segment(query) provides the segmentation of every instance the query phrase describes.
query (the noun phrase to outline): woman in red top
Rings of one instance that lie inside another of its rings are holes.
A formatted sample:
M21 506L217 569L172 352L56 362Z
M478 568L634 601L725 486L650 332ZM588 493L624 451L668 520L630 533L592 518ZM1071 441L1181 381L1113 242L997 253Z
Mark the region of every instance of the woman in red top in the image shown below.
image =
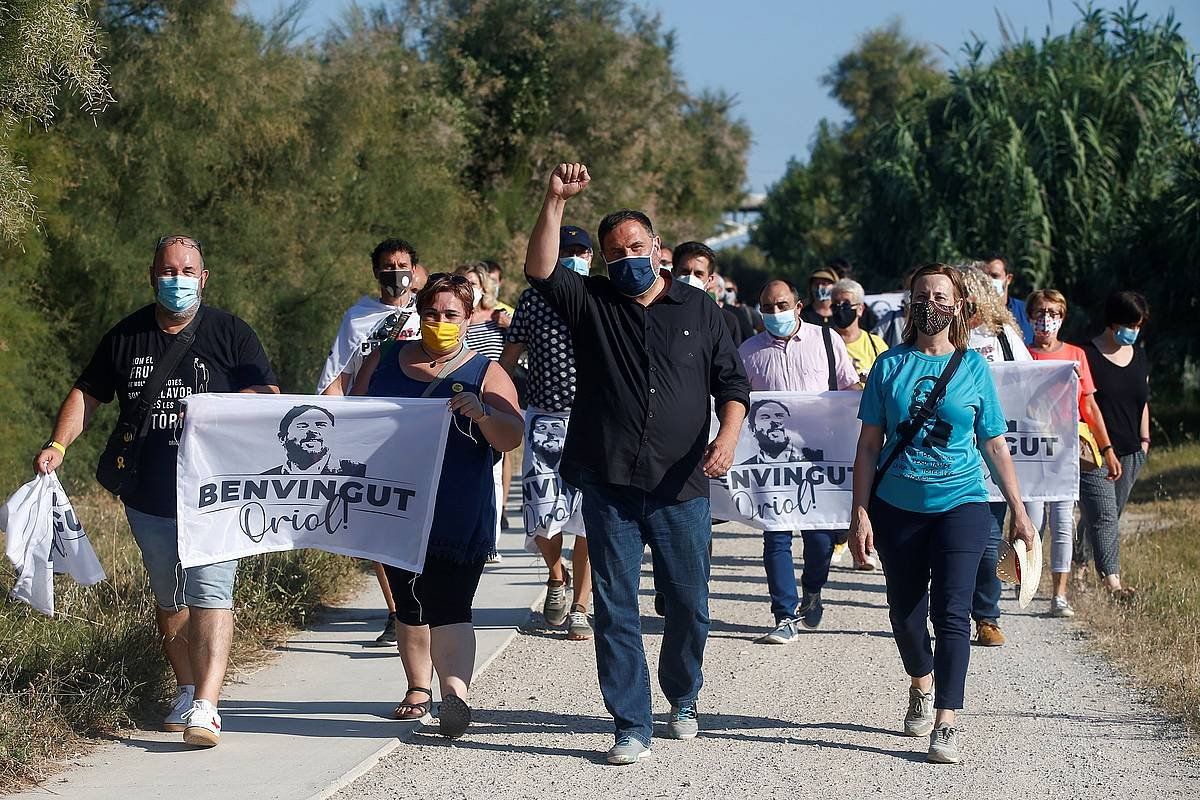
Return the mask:
M1114 481L1121 475L1122 467L1113 448L1101 413L1094 399L1096 389L1085 353L1081 348L1061 341L1058 334L1067 312L1067 300L1057 289L1035 291L1027 300L1026 311L1034 331L1034 341L1029 350L1035 360L1061 360L1074 362L1080 378L1078 402L1082 424L1081 431L1081 469L1086 469L1089 462L1093 471L1107 469L1107 480ZM1053 577L1053 594L1049 611L1053 616L1070 617L1074 612L1066 597L1073 552L1074 503L1068 500L1026 502L1025 508L1035 528L1041 531L1043 520L1047 521L1051 534L1051 569Z

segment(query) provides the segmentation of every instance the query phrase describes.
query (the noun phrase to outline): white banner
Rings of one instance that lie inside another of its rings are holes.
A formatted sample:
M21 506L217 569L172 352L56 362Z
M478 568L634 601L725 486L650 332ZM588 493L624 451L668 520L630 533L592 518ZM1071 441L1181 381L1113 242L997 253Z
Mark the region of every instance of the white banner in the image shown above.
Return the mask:
M860 426L857 416L861 393L848 391L815 393L753 392L750 414L740 435L733 464L724 480L711 481L712 518L738 521L759 529L847 529L850 520L853 464ZM991 368L1008 425L1007 439L1024 500L1077 500L1079 483L1078 380L1072 362L1040 361L994 364ZM992 502L1004 500L985 467L984 471Z
M178 460L179 553L182 565L188 567L268 552L312 548L378 561L416 572L422 571L450 418L444 399L349 398L303 396L201 393L188 397Z
M582 534L581 512L582 494L562 480L558 471L562 456L569 419L569 412L549 412L530 407L526 413L526 430L522 472L522 509L527 551L538 552L533 537L551 538L563 532Z

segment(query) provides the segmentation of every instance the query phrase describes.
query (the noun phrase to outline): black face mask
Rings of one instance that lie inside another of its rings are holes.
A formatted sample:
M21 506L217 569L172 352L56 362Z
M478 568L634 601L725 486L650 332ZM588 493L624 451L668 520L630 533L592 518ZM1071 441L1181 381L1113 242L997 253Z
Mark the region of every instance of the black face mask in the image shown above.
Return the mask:
M377 278L380 285L382 294L386 297L396 298L409 289L413 281L413 271L409 269L398 269L394 270L385 270L377 272Z
M830 320L832 325L839 330L843 330L848 328L854 324L858 317L856 309L848 302L843 302L833 306Z

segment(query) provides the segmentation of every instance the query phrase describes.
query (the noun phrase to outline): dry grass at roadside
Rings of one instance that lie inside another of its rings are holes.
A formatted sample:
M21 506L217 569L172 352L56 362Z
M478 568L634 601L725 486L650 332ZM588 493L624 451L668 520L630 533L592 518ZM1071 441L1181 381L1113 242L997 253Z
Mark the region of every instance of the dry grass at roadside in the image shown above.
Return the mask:
M1130 673L1136 683L1153 691L1165 709L1178 714L1195 730L1200 731L1200 548L1196 547L1200 529L1200 443L1191 443L1164 450L1152 450L1146 467L1138 481L1122 524L1121 572L1123 581L1139 590L1133 603L1116 603L1093 581L1073 600L1081 621L1094 633L1100 648Z
M56 578L56 618L48 619L17 602L0 603L0 791L41 778L51 758L80 749L79 736L102 734L155 714L172 687L153 623L155 608L138 550L128 530L121 505L100 491L76 499L75 505L109 578L95 587L80 587L65 577ZM354 586L358 568L353 560L316 551L262 555L241 561L235 593L236 629L231 675L262 658L266 647L306 620L324 602L331 602ZM10 569L0 582L11 587L13 577Z

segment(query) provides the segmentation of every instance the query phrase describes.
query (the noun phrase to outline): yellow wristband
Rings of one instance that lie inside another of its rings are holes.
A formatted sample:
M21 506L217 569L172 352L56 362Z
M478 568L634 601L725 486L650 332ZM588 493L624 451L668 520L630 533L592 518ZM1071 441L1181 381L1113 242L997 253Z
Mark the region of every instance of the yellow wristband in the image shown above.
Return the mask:
M64 457L66 452L66 447L57 441L52 440L49 441L47 446L56 450Z

